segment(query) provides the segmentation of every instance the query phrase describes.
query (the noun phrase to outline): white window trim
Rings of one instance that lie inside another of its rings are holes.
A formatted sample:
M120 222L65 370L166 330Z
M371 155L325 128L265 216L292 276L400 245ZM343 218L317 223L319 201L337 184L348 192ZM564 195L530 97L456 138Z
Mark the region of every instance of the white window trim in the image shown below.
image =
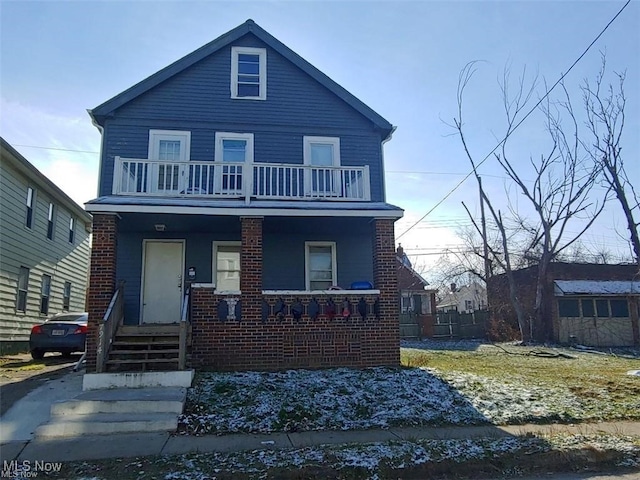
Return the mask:
M333 268L332 273L332 286L337 285L337 279L336 242L329 242L309 241L305 243L305 287L307 291L311 291L310 268L310 247L316 246L325 247L330 247L332 256L332 264Z
M152 161L158 161L159 153L159 145L161 140L166 140L171 141L176 139L181 141L185 148L181 150L181 161L190 161L190 153L191 133L190 131L158 130L151 129L149 132L148 159Z
M223 246L236 246L241 248L241 241L214 241L212 244L212 281L211 285L215 288L217 288L217 255L218 247ZM224 293L235 294L241 294L240 290L235 291L224 291ZM241 273L242 276L242 270Z
M254 153L254 137L253 133L245 133L223 132L215 132L215 147L214 162L223 162L223 148L222 146L223 140L245 140L247 143L247 147L245 153L245 163L249 164L253 163Z
M265 48L245 47L235 46L231 48L231 77L230 86L232 99L249 100L266 100L267 96L267 78L266 74L267 68L267 57ZM250 54L259 56L259 90L260 94L257 96L238 96L238 62L239 54Z
M303 138L303 149L304 165L311 165L311 144L314 143L329 144L333 145L333 166L340 166L341 162L340 155L340 138L338 137L305 136Z

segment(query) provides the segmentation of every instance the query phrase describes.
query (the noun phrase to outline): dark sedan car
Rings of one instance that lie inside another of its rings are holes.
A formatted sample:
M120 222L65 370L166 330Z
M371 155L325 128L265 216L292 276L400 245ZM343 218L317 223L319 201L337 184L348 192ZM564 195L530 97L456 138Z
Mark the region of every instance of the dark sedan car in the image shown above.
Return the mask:
M31 354L34 359L43 359L45 352L59 352L64 356L69 356L74 352L83 352L85 348L87 329L88 315L85 311L75 313L63 313L55 315L47 320L42 324L36 325L32 328L30 336L30 350Z

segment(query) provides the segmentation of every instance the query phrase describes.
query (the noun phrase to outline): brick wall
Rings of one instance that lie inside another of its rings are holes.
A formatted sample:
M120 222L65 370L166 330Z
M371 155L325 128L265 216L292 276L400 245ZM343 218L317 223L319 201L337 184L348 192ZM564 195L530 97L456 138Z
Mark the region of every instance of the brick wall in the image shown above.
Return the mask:
M96 367L97 336L99 323L104 316L115 290L116 274L116 253L117 219L116 215L93 214L93 234L87 304L89 318L88 325L86 365L87 372L94 372Z
M331 296L314 297L306 294L292 296L262 295L269 306L267 318L263 322L261 298L259 319L247 318L243 307L242 319L238 321L221 321L218 317L218 304L226 298L210 288L195 288L192 293L191 319L193 340L189 365L220 370L274 370L290 368L347 367L364 367L380 365L396 366L399 362L399 345L393 344L393 339L398 336L397 314L392 321L382 318L378 319L373 310L378 294L348 295L352 314L349 318L343 318L341 305L347 295L337 293ZM294 318L289 307L298 302L303 305L303 315L298 321ZM281 300L287 305L284 315L280 318L274 315L276 302ZM320 306L320 314L314 319L309 314L309 305L314 299ZM330 298L337 304L336 315L331 319L326 303ZM363 298L367 304L367 313L364 318L358 313L357 304Z
M381 365L399 365L399 335L396 256L394 245L394 221L387 219L375 220L373 224L374 252L374 283L380 294L337 294L315 299L320 306L319 313L314 319L310 313L310 305L315 298L307 294L283 297L262 294L262 218L241 218L242 226L241 282L241 319L223 321L218 316L218 306L225 298L208 287L193 289L191 312L192 331L191 366L211 368L219 370L270 370L305 367L363 367ZM333 317L326 303L331 297L338 306L348 297L352 314L347 318L341 315L341 308ZM298 302L303 306L302 318L296 319L292 314L291 305ZM281 316L275 315L275 303L282 300L287 307ZM359 312L356 305L363 298L367 306L364 318Z

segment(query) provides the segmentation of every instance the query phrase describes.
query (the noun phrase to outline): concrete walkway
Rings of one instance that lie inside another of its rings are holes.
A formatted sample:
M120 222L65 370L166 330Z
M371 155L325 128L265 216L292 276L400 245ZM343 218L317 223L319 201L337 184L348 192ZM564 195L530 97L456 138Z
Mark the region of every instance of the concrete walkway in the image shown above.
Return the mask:
M48 461L54 462L154 455L168 455L192 452L230 452L263 449L277 449L298 448L330 444L384 442L392 440L445 439L516 436L528 433L561 433L585 434L601 432L619 435L640 435L640 422L615 422L592 424L566 425L555 424L550 425L440 427L417 427L346 431L315 431L291 433L255 434L234 434L219 436L201 436L173 435L167 432L155 433L137 433L84 436L73 438L34 438L34 431L39 425L48 421L52 403L73 398L82 393L82 373L70 373L64 377L48 382L19 401L0 419L0 463L13 460Z
M82 436L77 438L41 439L8 442L1 446L2 461L16 460L45 461L69 461L156 455L169 455L193 452L230 452L266 449L279 449L298 448L331 444L384 442L393 440L440 439L455 439L479 437L498 437L522 435L526 433L561 433L586 434L600 432L621 435L640 435L640 423L626 422L612 422L608 423L571 425L528 425L499 427L489 426L454 427L419 427L347 431L326 431L261 434L232 434L220 436L202 436L172 435L168 433L152 433Z

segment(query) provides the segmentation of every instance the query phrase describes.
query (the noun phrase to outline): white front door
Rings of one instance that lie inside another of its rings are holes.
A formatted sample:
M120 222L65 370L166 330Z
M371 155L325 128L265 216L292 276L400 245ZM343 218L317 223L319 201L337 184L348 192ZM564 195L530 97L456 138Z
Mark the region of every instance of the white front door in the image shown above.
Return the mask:
M142 300L141 319L143 323L176 323L180 321L180 315L183 287L183 280L182 276L183 268L184 241L145 241L144 246Z

